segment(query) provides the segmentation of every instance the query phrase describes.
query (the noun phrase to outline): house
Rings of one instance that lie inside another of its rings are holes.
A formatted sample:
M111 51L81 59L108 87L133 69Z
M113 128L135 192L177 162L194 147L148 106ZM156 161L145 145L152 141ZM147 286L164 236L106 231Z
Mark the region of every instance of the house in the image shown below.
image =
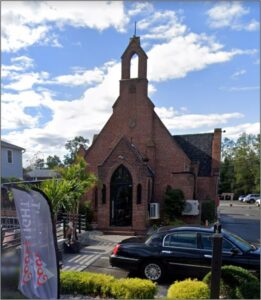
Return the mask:
M22 159L22 155L25 151L25 149L21 147L15 145L4 141L1 141L1 177L4 178L12 178L10 177L21 179L23 178L23 170Z
M93 141L92 145L86 150L80 148L80 153L85 159L89 166L89 171L93 172L99 179L99 185L86 195L86 199L92 199L93 208L95 209L98 229L109 232L125 232L140 233L145 232L150 223L149 212L152 203L156 203L155 207L160 208L160 218L164 214L164 196L167 186L182 190L186 199L195 199L202 201L209 199L215 201L217 197L217 191L220 163L221 129L216 129L211 133L184 135L171 135L154 110L154 105L148 96L147 61L147 56L140 44L140 38L135 36L130 39L128 46L122 55L120 89L119 96L113 106L113 113L103 128ZM135 53L138 57L138 73L137 78L131 78L131 59ZM199 222L199 215L194 221Z

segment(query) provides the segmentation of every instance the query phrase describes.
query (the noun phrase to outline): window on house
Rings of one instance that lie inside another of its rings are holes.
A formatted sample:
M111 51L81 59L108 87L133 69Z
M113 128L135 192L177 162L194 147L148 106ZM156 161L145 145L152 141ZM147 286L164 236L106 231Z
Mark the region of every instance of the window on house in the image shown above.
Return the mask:
M102 191L102 204L105 204L106 202L106 186L107 185L103 184Z
M10 150L8 150L7 153L7 157L8 163L13 163L13 152Z
M137 189L137 204L141 204L142 200L142 188L141 184L138 184Z

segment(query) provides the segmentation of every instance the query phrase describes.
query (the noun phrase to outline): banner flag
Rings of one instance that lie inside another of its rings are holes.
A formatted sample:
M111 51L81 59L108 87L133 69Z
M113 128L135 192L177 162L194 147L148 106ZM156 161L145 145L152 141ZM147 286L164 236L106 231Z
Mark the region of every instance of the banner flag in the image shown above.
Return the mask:
M56 251L57 247L56 239L54 236L53 226L49 203L42 193L34 190L27 191L19 188L12 188L16 208L17 216L19 221L21 233L21 258L20 269L19 290L27 297L31 299L55 299L59 298L59 290L58 286L59 282L59 270Z

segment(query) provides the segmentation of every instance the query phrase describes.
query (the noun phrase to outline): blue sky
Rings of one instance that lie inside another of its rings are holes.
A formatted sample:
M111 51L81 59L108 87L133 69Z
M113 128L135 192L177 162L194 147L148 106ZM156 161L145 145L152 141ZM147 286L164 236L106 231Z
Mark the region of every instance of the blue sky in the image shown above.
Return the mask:
M92 136L100 131L112 113L112 106L118 97L120 74L120 58L134 32L134 23L137 22L137 34L141 39L141 43L148 56L149 95L155 106L155 110L172 134L182 134L214 131L214 127L226 130L223 137L236 138L243 132L258 134L260 126L259 106L260 84L260 63L259 40L260 30L259 1L123 1L58 1L2 1L1 31L2 58L2 139L25 148L24 165L28 165L33 157L44 158L56 154L62 158L66 152L64 146L66 141L80 135L92 141Z

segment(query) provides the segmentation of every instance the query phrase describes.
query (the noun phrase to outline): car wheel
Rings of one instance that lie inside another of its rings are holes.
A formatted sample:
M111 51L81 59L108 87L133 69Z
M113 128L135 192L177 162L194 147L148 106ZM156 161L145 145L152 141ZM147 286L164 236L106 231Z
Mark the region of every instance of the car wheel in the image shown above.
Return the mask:
M148 279L154 281L161 281L164 276L163 271L162 265L160 263L156 262L145 262L143 266L143 274L147 280Z
M254 203L256 201L254 199L250 199L250 203Z

